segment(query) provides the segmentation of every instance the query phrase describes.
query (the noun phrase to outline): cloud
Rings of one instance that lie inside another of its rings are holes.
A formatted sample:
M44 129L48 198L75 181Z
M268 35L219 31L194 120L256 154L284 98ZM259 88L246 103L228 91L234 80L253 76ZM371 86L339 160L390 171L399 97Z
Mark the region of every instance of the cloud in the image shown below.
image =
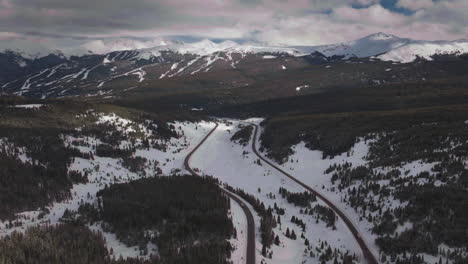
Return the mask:
M445 39L466 38L468 33L466 27L468 23L468 0L399 0L395 7L407 9L412 13L398 13L382 6L380 0L202 0L85 0L75 1L53 0L0 0L0 32L9 32L14 35L6 35L0 38L19 38L46 41L55 47L81 46L91 41L102 41L120 38L136 38L147 39L178 36L189 36L197 38L238 39L261 42L276 45L312 45L329 43L353 39L379 31L387 32L401 36L423 39Z
M5 40L18 39L22 38L22 35L18 34L14 32L0 32L0 40Z
M341 7L335 9L332 14L334 19L338 21L342 21L366 25L396 26L400 26L408 20L406 16L392 12L389 10L384 8L380 5L374 5L363 9L357 9L350 7L345 6Z
M276 45L311 45L326 44L351 40L368 35L373 33L382 31L402 37L425 40L452 39L463 38L468 35L468 31L466 27L461 26L457 28L458 25L464 25L465 16L459 15L459 22L452 21L448 22L446 18L450 16L444 12L450 12L453 16L455 12L449 8L434 10L419 11L411 15L406 15L388 10L378 4L369 6L362 8L355 8L343 5L332 9L329 13L321 14L311 14L299 17L287 16L289 17L274 18L270 24L259 27L257 31L253 34L252 38L265 43L270 43ZM446 19L439 19L442 17Z

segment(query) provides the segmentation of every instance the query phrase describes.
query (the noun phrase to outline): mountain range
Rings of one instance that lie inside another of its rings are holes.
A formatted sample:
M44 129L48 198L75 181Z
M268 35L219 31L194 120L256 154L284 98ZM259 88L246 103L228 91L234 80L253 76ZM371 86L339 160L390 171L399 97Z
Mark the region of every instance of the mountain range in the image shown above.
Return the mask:
M215 42L205 39L198 42L186 43L179 41L160 39L149 41L141 41L129 39L118 39L109 41L95 40L87 42L76 48L71 48L63 50L52 49L43 44L29 43L25 40L10 42L4 40L0 41L0 49L4 52L10 51L26 59L38 59L53 54L65 57L91 55L102 55L117 51L139 50L144 54L152 54L156 56L158 51L169 50L181 53L189 53L199 55L207 55L223 51L256 52L283 52L300 56L315 52L319 52L326 56L343 56L347 58L354 57L368 57L390 53L385 56L379 56L380 59L402 62L412 62L416 56L423 57L427 59L436 54L457 54L466 52L468 40L442 41L423 41L403 38L380 32L356 40L333 44L314 46L293 46L271 47L256 44L244 45L229 40L221 42Z
M123 90L139 87L143 83L178 77L189 78L195 75L212 72L242 70L252 76L267 70L273 72L302 67L307 64L321 64L359 59L366 61L386 61L394 63L410 63L420 59L431 61L434 57L448 55L456 57L468 53L468 40L446 41L423 41L401 38L386 33L377 33L357 40L329 45L276 47L248 44L239 44L233 41L215 42L207 40L191 43L157 40L149 42L122 40L107 42L95 41L84 44L80 49L62 51L48 49L40 45L35 51L7 48L0 54L0 66L3 70L0 74L0 87L4 93L44 98L76 95L99 96L110 94L119 86ZM237 86L248 84L237 83Z

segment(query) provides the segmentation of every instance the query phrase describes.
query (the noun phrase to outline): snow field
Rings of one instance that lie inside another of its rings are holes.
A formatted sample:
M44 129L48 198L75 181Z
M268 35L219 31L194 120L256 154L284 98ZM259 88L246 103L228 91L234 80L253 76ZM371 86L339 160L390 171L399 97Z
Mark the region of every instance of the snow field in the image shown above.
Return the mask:
M281 224L273 230L280 238L281 244L272 246L273 256L271 260L261 256L260 218L255 213L257 263L320 263L317 255L314 259L304 252L304 240L300 238L302 229L289 221L293 215L306 223L305 237L310 241L312 248L316 248L324 241L343 252L360 255L360 249L345 224L339 219L336 224L337 229L333 230L320 220L317 224L314 217L300 213L300 208L289 203L279 195L278 190L280 186L292 192L303 192L304 189L263 162L257 165L258 159L251 149L251 142L244 147L229 140L243 121L233 120L221 120L218 128L198 150L192 157L191 164L193 168L197 168L206 175L211 175L236 188L240 188L260 199L267 206L285 208L285 215L281 216ZM365 164L370 142L360 141L349 151L349 156L345 153L330 159L322 159L322 152L308 150L303 142L293 147L294 153L282 167L286 171L323 194L341 208L361 232L374 253L379 253L374 241L375 237L370 231L372 226L366 219L360 220L360 214L343 201L344 193L338 193L330 181L331 175L323 173L332 164L352 163L354 167ZM131 181L145 176L130 172L122 166L120 159L95 156L93 160L75 158L69 169L88 173L89 184L76 184L71 190L72 199L48 206L49 212L42 219L38 219L40 211L23 212L17 216L24 224L7 230L5 222L0 223L0 237L15 231L23 231L30 226L58 223L65 210L77 210L81 203L95 203L96 193L107 185ZM198 123L178 122L173 123L179 138L172 138L166 142L167 150L163 151L152 148L137 149L134 156L145 157L150 164L157 163L163 175L186 173L183 163L186 156L216 124L202 121ZM231 216L237 231L237 239L230 240L235 248L231 260L235 263L241 263L245 257L247 228L245 215L237 203L231 201ZM126 135L138 131L148 135L152 133L144 124L139 124L112 114L98 114L98 123L110 122ZM102 232L106 238L108 249L112 248L115 257L140 257L140 253L135 247L127 247L116 239L114 234ZM102 143L98 139L90 137L80 138L64 135L65 145L77 141L84 143L74 147L85 153L95 153L92 146ZM426 164L416 160L399 168L403 173L409 169L409 175L415 175L422 171L429 171L435 164ZM299 238L293 241L284 235L287 228L294 231ZM386 203L385 207L394 207L403 205L397 200L391 200ZM18 155L23 162L29 162L24 150L17 150ZM397 231L401 232L413 225L408 222L398 227ZM153 166L146 166L146 175L156 174ZM149 253L157 254L157 245L149 245ZM128 147L130 142L122 141L120 148ZM260 123L262 119L249 119L248 122ZM89 227L94 230L101 230L99 225ZM392 168L378 168L383 172ZM381 180L382 186L389 183ZM1 145L7 145L5 141L1 141ZM137 139L137 146L142 141ZM325 205L321 201L316 202Z
M236 130L237 125L242 122L229 120L233 124L220 123L219 127L197 151L192 157L191 164L193 168L197 168L206 175L211 175L236 188L240 188L260 199L265 205L273 207L276 202L278 207L286 209L285 215L281 217L281 225L273 231L280 236L281 246L272 245L273 255L272 259L266 259L260 256L261 248L259 228L260 219L256 219L258 263L263 260L269 263L319 263L318 258L312 258L304 255L304 240L300 239L301 229L289 221L293 215L303 220L307 226L304 235L311 243L313 248L317 247L322 241L326 241L334 248L339 249L343 252L349 251L360 255L360 250L352 235L341 220L337 220L337 231L326 227L325 223L319 221L319 224L315 224L315 218L308 215L299 214L300 208L290 204L278 194L279 187L283 187L292 192L304 192L303 188L288 178L280 174L261 161L261 165L256 164L257 158L251 150L250 144L244 147L230 141L230 138ZM283 235L287 228L294 230L298 237L298 240L291 240ZM270 193L276 195L275 199L268 198Z

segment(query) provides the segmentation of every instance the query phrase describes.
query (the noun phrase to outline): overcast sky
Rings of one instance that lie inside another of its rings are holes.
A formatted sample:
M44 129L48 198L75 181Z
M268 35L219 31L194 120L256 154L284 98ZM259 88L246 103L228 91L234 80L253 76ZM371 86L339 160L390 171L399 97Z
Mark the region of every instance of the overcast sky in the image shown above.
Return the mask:
M0 41L19 39L56 47L70 46L93 40L107 40L115 38L136 38L144 40L166 38L171 39L194 40L202 38L218 39L228 39L266 43L272 45L318 45L355 39L376 32L384 32L404 37L428 40L442 39L447 40L468 38L468 0L0 0Z

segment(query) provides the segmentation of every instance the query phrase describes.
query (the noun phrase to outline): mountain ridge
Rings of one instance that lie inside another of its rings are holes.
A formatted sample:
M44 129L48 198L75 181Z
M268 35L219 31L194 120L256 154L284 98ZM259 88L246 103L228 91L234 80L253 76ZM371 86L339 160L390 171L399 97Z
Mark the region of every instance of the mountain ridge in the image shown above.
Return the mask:
M468 52L468 41L463 40L453 41L415 41L380 32L352 41L329 45L315 46L277 47L259 46L252 44L239 44L233 41L215 42L207 39L192 43L174 42L159 42L160 45L142 49L119 50L103 54L92 53L81 56L67 56L58 51L39 58L23 57L21 52L9 51L0 54L0 67L5 70L0 73L0 88L3 93L44 98L70 96L109 96L117 91L125 91L139 87L157 86L164 90L175 85L175 89L187 82L191 84L189 90L206 81L215 87L232 88L247 86L260 81L273 80L278 73L294 89L306 85L310 76L300 75L297 80L289 80L297 71L310 69L323 64L341 63L344 67L337 74L349 74L342 86L359 83L363 85L377 85L398 80L426 80L436 73L436 68L421 72L418 77L408 76L404 73L396 74L396 69L392 70L387 62L396 62L409 63L419 59L430 61L437 57L448 55L457 57ZM376 61L382 61L377 68L384 67L384 73L366 71L366 73L349 70L347 65L362 63L369 65ZM117 43L114 47L126 47L135 43ZM228 81L219 79L221 76L228 77ZM322 81L319 86L325 86L326 81ZM326 65L327 70L333 65Z
M286 53L295 56L303 56L318 52L328 57L336 56L340 56L346 59L354 57L362 58L375 56L382 60L389 60L403 63L414 61L417 56L427 59L439 53L455 54L468 52L468 40L464 39L449 41L429 41L415 40L408 38L401 38L397 36L381 32L378 32L355 40L324 45L308 46L266 46L255 43L247 44L240 44L231 40L226 40L218 43L208 39L203 39L197 42L191 42L187 43L179 41L172 41L163 39L159 39L152 41L142 42L125 39L106 42L99 40L91 41L84 44L78 48L66 50L51 49L46 53L44 45L39 45L39 51L35 52L23 50L20 48L4 48L2 52L11 51L16 53L23 58L34 60L52 54L65 57L93 55L106 55L113 52L120 51L134 51L140 53L141 59L148 59L159 56L162 51L170 51L185 54L189 54L201 56L211 55L217 52L262 53L262 52L281 53ZM394 53L406 49L401 47L412 44L413 46L420 45L419 49L413 49L411 55L408 50L404 54L394 55ZM392 51L393 55L387 56L379 56ZM427 45L444 47L439 49L431 47Z

